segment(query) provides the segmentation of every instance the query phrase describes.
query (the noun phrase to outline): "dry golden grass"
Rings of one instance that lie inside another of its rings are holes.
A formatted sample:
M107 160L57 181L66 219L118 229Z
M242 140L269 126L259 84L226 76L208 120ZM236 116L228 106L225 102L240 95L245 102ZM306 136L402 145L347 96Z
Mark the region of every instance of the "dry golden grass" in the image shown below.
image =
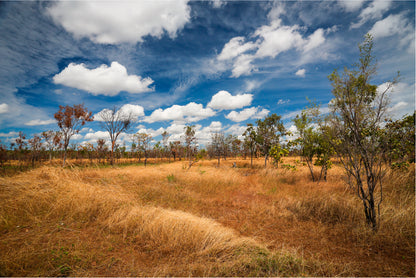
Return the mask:
M200 161L188 170L188 162L182 161L168 164L106 168L63 168L47 166L11 177L0 178L0 275L13 276L254 276L415 276L415 244L414 169L407 172L389 172L385 179L380 230L375 234L365 227L361 202L344 183L342 169L336 166L329 171L328 182L313 183L310 179L308 169L293 158L286 158L287 163L297 164L297 171L262 167L264 160L256 160L254 169L246 168L251 161L229 159L216 168L217 161ZM234 161L238 168L231 168Z

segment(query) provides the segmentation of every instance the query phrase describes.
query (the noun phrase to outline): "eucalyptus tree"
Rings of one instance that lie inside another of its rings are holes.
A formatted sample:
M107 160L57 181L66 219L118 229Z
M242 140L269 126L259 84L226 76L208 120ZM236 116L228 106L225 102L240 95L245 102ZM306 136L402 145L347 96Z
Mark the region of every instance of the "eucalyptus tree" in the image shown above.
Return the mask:
M170 162L170 154L168 141L170 136L170 135L166 130L160 135L162 135L162 139L163 149L164 155L168 156L169 160L169 164Z
M51 130L47 130L49 131L43 131L41 134L41 135L45 142L45 144L49 152L49 159L51 162L52 158L52 154L55 149L59 146L60 140L60 132Z
M211 134L211 141L209 147L210 152L212 152L212 155L217 157L218 161L217 167L221 166L220 165L220 160L222 155L223 157L225 150L225 138L224 133L220 132L216 132Z
M97 142L96 151L99 164L100 163L102 158L104 161L107 151L108 151L108 147L107 147L105 139L98 139Z
M27 145L26 135L21 131L19 131L19 135L15 140L15 144L17 145L17 149L15 149L15 151L19 161L19 167L22 168L22 165L21 160Z
M252 168L253 166L253 157L257 147L257 133L255 127L254 128L253 124L249 123L244 133L243 132L244 140L244 144L249 151L250 152L251 166Z
M193 166L192 165L192 148L193 146L196 142L196 138L195 134L196 132L195 125L188 125L184 127L184 141L187 155L189 160L189 167Z
M312 180L315 181L314 168L314 164L313 160L317 152L318 146L318 135L316 131L312 125L312 119L311 114L317 112L310 109L302 110L301 114L296 116L293 121L298 133L298 138L293 142L300 147L300 153L304 160L305 160L311 175Z
M111 145L110 160L110 164L113 165L114 163L114 151L118 137L123 132L127 132L131 126L134 119L134 115L130 112L126 112L121 109L117 111L117 107L115 106L111 109L105 109L98 113L97 117L100 122L101 127L105 129L108 133L110 138Z
M312 102L311 105L303 110L297 115L293 121L298 133L298 138L292 142L300 148L300 154L306 162L310 172L311 177L313 181L318 181L322 179L326 180L327 174L327 170L331 167L331 163L330 159L333 154L333 148L327 138L328 126L327 124L320 114L320 107ZM314 173L314 165L321 166L319 178L316 177Z
M415 112L411 115L407 115L400 119L394 121L390 119L386 125L384 129L384 135L381 140L384 144L387 151L383 159L390 165L400 167L407 164L409 162L415 162Z
M169 143L169 148L172 155L173 155L174 161L176 160L176 157L178 157L180 161L181 160L181 156L183 147L180 140L179 142L178 140Z
M280 138L285 135L286 131L282 121L281 122L281 117L276 114L271 115L266 117L262 120L260 119L256 121L257 127L257 141L262 153L265 157L265 166L266 168L269 155L270 151L273 146L280 145Z
M61 135L62 135L64 151L63 166L65 166L66 159L69 142L71 137L79 132L82 126L84 126L88 122L94 121L93 120L92 112L89 112L87 108L85 108L83 104L80 104L72 106L59 106L59 111L54 114L54 117L57 121L58 126L61 130Z
M375 231L378 227L377 209L380 216L380 205L382 201L382 180L384 173L382 158L386 150L382 142L382 127L385 123L385 118L388 107L388 93L396 82L397 78L387 83L386 87L382 89L370 83L376 72L376 63L372 54L373 42L371 35L366 35L364 42L359 45L360 55L359 62L351 69L345 68L341 76L336 69L329 77L334 97L330 103L332 113L330 121L331 127L330 131L331 137L331 143L339 157L348 175L352 178L358 197L362 200L367 223Z
M28 140L28 143L30 147L31 151L31 159L32 167L34 167L35 163L35 161L39 159L39 154L41 150L42 146L42 141L41 137L35 134L33 137Z
M237 155L241 153L242 149L241 151L242 142L237 136L233 136L231 143L231 151L234 156L234 158L237 158Z
M152 139L152 136L149 134L142 132L140 132L133 135L133 140L137 143L136 146L136 151L138 152L139 156L139 163L141 160L141 156L142 152L144 154L145 162L145 167L147 163L148 154L150 147L150 143Z

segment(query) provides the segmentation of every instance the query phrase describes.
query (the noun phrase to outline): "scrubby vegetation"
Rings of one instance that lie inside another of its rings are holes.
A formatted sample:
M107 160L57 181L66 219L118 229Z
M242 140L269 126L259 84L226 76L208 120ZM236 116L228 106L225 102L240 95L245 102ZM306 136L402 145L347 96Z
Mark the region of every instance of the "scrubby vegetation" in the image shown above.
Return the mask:
M354 191L343 181L345 175L336 161L327 182L312 182L307 166L297 163L298 158L288 157L286 161L297 166L297 170L264 168L264 159L254 160L254 168L247 168L249 160L229 159L217 167L217 160L201 160L189 169L186 161L171 163L105 168L43 166L33 170L0 179L0 234L0 274L8 276L199 276L415 276L415 255L414 164L405 169L389 170L384 179L384 204L381 210L379 230L375 233L364 224L364 214Z

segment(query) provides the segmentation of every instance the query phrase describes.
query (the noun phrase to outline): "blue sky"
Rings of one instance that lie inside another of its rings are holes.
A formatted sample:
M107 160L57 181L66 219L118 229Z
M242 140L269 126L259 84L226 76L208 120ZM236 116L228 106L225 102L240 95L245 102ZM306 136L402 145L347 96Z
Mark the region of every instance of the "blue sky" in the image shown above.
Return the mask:
M83 103L95 115L101 111L116 106L135 115L136 121L128 134L123 134L119 143L130 144L130 133L148 132L158 141L161 133L166 130L171 134L170 140L179 140L186 124L196 125L198 141L202 145L208 143L211 132L220 131L241 136L247 124L272 113L281 115L287 129L293 129L292 118L309 103L307 97L319 103L324 113L332 96L328 76L333 70L351 66L358 58L358 46L367 32L374 36L374 53L378 62L377 76L371 81L382 89L400 70L401 78L390 95L391 103L390 115L396 118L414 112L415 106L415 1L368 1L220 1L157 0L153 1L13 1L0 3L0 141L10 144L21 130L29 137L46 130L58 130L53 114L62 106ZM89 124L73 139L77 143L92 142L107 136L97 121Z

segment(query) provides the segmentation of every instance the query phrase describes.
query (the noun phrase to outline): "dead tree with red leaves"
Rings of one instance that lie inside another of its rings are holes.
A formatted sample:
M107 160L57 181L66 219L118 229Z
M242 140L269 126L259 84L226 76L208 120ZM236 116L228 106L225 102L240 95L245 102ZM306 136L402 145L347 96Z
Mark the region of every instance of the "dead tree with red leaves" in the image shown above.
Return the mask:
M61 131L63 141L64 153L63 164L63 168L65 165L68 145L71 137L79 132L82 126L84 126L86 122L90 122L94 120L93 119L92 112L90 112L85 108L83 104L80 104L72 106L59 106L59 110L54 116Z

